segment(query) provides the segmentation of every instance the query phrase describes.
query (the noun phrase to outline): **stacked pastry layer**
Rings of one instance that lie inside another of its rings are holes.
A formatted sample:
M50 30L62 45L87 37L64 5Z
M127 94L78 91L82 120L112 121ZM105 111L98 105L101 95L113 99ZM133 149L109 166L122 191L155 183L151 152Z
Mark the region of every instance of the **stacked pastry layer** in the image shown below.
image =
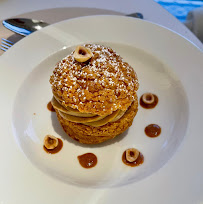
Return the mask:
M127 63L114 51L110 48L104 46L92 44L87 44L82 47L83 50L78 52L84 54L85 49L89 49L88 52L91 52L91 58L84 62L79 62L74 57L74 52L69 55L56 65L54 72L50 79L53 93L52 104L56 111L57 117L65 132L74 139L82 143L91 144L96 144L115 137L123 132L131 125L136 114L138 105L136 92L138 88L138 83L136 75L131 66Z

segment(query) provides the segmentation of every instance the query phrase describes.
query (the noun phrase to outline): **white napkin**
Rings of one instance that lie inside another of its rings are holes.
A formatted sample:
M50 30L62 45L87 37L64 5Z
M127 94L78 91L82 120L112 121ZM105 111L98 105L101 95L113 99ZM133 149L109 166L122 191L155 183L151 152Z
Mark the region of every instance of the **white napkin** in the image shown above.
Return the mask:
M185 24L201 41L202 43L203 41L203 7L202 7L195 9L189 12L187 16L187 18Z

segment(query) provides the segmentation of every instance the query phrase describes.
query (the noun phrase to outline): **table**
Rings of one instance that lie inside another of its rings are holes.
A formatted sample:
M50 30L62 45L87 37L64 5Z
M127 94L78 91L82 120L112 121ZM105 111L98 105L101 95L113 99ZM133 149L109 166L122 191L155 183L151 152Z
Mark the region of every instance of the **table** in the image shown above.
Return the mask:
M73 17L91 14L109 14L113 11L117 13L127 14L136 12L140 12L144 15L144 19L152 22L157 23L171 29L180 34L189 40L202 50L203 50L203 44L193 35L191 31L187 28L173 16L164 9L158 4L152 0L127 0L123 1L113 0L101 0L103 1L95 0L48 0L34 0L36 1L28 0L2 0L0 3L0 20L14 16L24 14L20 16L26 17L35 16L41 18L47 22L52 23ZM63 9L59 12L53 16L47 13L43 15L43 11L39 12L39 10L50 9L54 9L58 8ZM0 29L0 37L4 37L5 29ZM103 10L95 10L95 8ZM72 8L76 6L77 8ZM78 6L80 8L78 11Z
M201 43L188 29L170 14L163 9L162 7L151 0L127 0L123 1L115 0L104 0L100 1L94 0L45 0L37 0L33 1L29 0L8 0L0 0L0 20L21 14L25 17L31 17L44 20L49 23L53 23L65 19L77 16L90 14L113 13L113 9L115 14L127 14L137 12L143 13L145 19L157 23L174 30L188 39L201 49L203 50L203 47ZM32 203L32 197L43 197L44 192L46 185L44 185L52 180L47 176L45 177L46 181L38 186L37 179L38 179L37 175L40 174L40 176L44 178L44 174L40 172L37 168L33 168L35 172L31 175L29 173L29 169L33 167L30 162L26 162L26 165L22 167L26 180L21 182L26 182L24 186L28 186L32 196L24 194L16 185L10 186L10 190L7 192L0 193L0 204L10 204L5 200L23 200L28 201L30 198L30 203ZM98 194L94 194L90 200L89 195L89 189L82 194L79 188L72 187L71 187L74 192L74 195L78 195L74 203L84 203L89 201L89 203L99 203L107 191L106 189L102 189ZM57 195L66 195L68 192L66 184L60 183L53 187L53 191L57 197ZM5 34L12 34L11 32L0 28L0 37ZM7 181L11 184L13 180L12 173L13 169L5 169L10 172L11 176ZM62 185L62 192L58 192L57 188ZM64 196L64 203L68 203L68 200ZM57 203L57 198L51 202L53 203ZM12 162L17 164L17 162L9 158ZM30 181L29 177L32 176L32 184ZM93 8L98 8L103 10L96 10ZM21 181L21 177L17 179ZM2 181L2 185L6 185ZM16 194L21 191L21 194ZM7 189L9 186L3 188ZM13 195L17 196L12 198Z

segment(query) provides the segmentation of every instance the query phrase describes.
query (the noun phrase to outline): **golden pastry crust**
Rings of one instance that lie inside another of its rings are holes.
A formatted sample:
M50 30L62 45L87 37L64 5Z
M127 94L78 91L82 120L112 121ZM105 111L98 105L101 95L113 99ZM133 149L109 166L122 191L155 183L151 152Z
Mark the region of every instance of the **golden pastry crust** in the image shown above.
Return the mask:
M132 67L126 62L113 50L111 48L100 45L92 44L87 44L83 46L89 48L93 55L89 61L81 63L74 60L73 52L57 64L52 76L50 78L50 82L52 86L53 93L62 99L62 104L78 110L82 113L90 113L100 115L110 114L119 109L125 111L136 98L136 92L139 86L136 74Z
M80 143L89 144L95 144L100 143L113 138L118 135L122 133L131 126L134 118L138 110L137 100L132 103L132 104L123 116L123 117L118 120L115 122L111 122L106 124L106 125L99 127L94 127L88 126L78 123L71 122L63 119L60 115L58 111L56 109L56 113L59 121L64 130L69 136L75 140L79 141Z

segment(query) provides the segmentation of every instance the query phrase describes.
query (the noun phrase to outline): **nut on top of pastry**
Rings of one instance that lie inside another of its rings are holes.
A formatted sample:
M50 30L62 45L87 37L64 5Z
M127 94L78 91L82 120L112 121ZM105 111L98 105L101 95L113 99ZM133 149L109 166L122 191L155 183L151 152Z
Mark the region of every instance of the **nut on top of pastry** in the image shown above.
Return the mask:
M92 53L90 49L83 46L77 46L75 50L73 55L76 61L81 62L85 62L91 58L93 54Z

